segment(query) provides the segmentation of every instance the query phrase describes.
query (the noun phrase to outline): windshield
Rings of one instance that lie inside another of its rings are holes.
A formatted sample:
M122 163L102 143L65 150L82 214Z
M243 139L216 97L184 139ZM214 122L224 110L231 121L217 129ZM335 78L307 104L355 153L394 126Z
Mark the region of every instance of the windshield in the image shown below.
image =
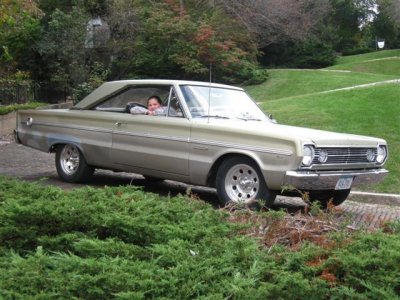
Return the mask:
M201 118L208 117L226 119L240 119L248 121L262 121L269 120L261 110L244 91L226 88L202 86L184 85L181 89L190 112L193 118Z

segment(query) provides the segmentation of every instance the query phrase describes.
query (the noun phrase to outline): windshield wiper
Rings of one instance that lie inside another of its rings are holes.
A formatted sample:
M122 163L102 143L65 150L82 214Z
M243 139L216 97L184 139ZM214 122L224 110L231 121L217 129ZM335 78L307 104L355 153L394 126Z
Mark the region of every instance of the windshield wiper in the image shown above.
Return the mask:
M230 119L230 118L226 116L216 115L203 115L198 117L203 118L215 118L226 119Z
M261 119L255 118L248 118L238 117L236 118L241 120L248 121L263 121Z

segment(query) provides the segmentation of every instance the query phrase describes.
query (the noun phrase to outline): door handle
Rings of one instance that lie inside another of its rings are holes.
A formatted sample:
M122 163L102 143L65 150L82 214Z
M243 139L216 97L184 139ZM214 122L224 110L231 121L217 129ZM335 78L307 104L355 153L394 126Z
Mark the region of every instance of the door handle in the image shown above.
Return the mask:
M115 126L120 128L121 127L125 127L129 124L125 122L115 121L114 126L115 124Z

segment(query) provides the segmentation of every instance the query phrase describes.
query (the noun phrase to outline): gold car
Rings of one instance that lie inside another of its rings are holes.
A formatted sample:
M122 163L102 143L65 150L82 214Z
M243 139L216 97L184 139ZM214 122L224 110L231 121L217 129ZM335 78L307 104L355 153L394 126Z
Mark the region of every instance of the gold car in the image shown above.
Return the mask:
M271 120L241 88L225 85L188 81L166 80L125 80L105 83L70 109L19 111L17 119L16 140L27 146L48 152L55 152L55 163L59 177L68 182L83 181L93 174L95 168L138 173L150 178L167 179L216 188L221 203L236 202L253 203L257 200L263 200L266 205L271 205L284 186L290 186L302 192L309 192L310 200L320 200L325 206L328 200L337 206L346 199L352 187L358 184L370 184L380 180L389 172L383 168L388 156L386 142L382 139L281 125ZM156 94L162 101L163 113L155 116L146 114L148 97ZM130 113L134 107L140 107L143 113Z

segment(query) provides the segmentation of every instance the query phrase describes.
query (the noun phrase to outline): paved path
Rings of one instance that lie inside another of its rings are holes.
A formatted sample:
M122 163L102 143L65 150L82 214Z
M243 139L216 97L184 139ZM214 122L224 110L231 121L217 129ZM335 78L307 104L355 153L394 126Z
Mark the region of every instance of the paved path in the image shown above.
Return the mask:
M0 140L0 174L3 175L13 176L28 180L37 180L45 178L43 182L47 184L58 186L64 189L71 189L86 186L83 184L71 184L62 181L58 178L54 164L54 155L42 152L8 141ZM354 229L363 228L367 228L372 229L377 227L387 220L400 220L400 199L389 200L384 197L375 197L371 198L363 194L350 196L350 200L345 201L338 209L343 211L343 218L349 218L349 226ZM88 185L100 187L106 185L111 186L132 184L142 187L144 191L157 193L161 195L169 195L174 196L180 194L186 194L189 190L204 200L217 207L218 201L215 189L187 185L182 183L171 181L166 181L159 183L154 183L147 181L140 175L128 173L115 173L111 171L97 170ZM291 212L304 208L305 204L300 198L278 197L274 207L277 209L286 209Z

